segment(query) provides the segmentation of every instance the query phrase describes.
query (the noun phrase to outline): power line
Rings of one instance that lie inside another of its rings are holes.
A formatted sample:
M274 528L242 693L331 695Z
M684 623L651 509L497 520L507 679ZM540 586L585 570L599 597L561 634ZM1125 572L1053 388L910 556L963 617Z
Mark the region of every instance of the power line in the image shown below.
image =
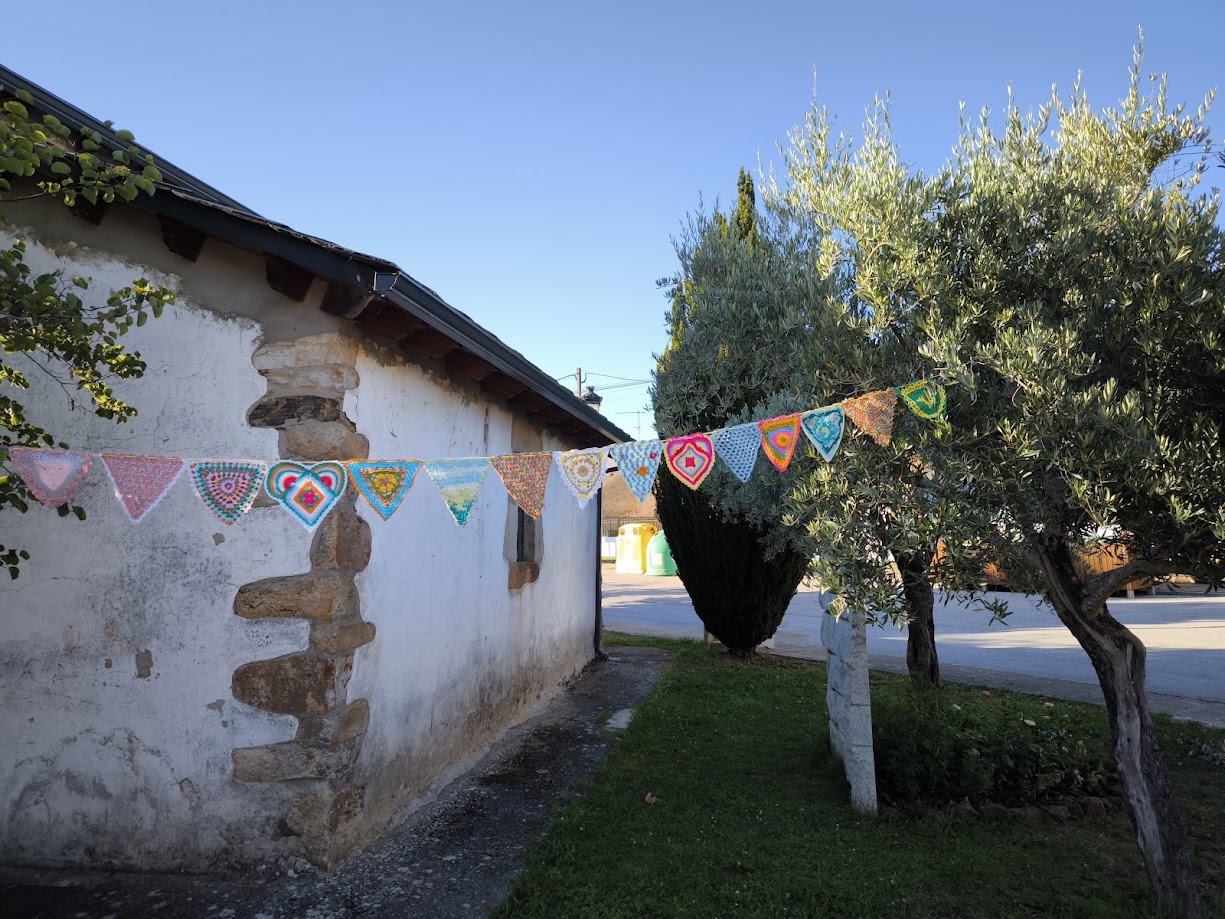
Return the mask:
M628 378L617 376L593 372L588 372L587 376L594 376L623 381L634 383L649 383L649 380L634 378Z

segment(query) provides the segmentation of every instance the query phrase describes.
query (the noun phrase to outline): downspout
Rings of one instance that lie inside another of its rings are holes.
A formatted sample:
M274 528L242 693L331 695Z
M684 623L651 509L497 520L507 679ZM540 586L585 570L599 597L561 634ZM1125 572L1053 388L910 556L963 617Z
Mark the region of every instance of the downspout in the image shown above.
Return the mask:
M609 654L603 649L602 644L603 623L602 616L602 505L603 488L596 493L596 538L595 545L596 561L595 586L594 649L595 657L601 661L609 661Z

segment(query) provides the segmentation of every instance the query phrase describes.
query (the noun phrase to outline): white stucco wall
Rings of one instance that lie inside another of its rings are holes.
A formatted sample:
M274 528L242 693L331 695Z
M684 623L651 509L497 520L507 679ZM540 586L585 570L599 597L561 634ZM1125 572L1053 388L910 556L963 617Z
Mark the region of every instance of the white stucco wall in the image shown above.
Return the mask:
M49 865L74 864L200 870L296 851L297 841L280 836L278 823L304 784L233 782L231 750L291 740L298 720L253 709L232 698L234 668L307 648L309 623L298 620L245 620L233 614L234 595L244 583L309 571L310 535L278 507L257 507L227 528L196 497L186 476L140 525L129 523L99 462L73 500L89 511L84 523L35 504L25 516L6 509L0 517L4 543L32 553L18 580L0 583L0 862ZM592 657L597 555L596 502L582 510L553 470L543 519L544 549L537 581L509 591L506 552L510 503L496 471L490 470L467 527L458 529L425 471L390 523L357 501L374 537L370 564L357 577L363 618L377 625L376 639L358 650L347 700L368 699L371 714L354 781L366 787L366 818L376 827L460 758L489 743ZM104 228L91 228L52 203L35 234L8 227L31 243L27 259L39 271L59 267L93 279L89 297L98 299L141 276L179 290L179 303L125 339L150 365L143 379L115 385L116 393L139 407L139 416L121 426L69 408L62 390L34 372L33 390L21 396L30 416L84 451L178 455L186 459L277 458L278 431L248 427L247 411L267 390L251 359L263 340L286 341L348 325L308 304L294 304L267 288L261 258L210 240L195 264L166 252L153 218L120 208L108 213ZM359 385L346 396L344 411L370 441L370 457L486 455L512 451L512 413L495 400L367 344L358 360ZM563 449L568 445L545 434L540 449ZM114 256L134 252L139 265Z
M372 555L368 567L357 576L363 618L377 625L375 641L358 650L348 696L370 700L370 723L358 763L358 782L367 786L367 804L375 816L416 793L449 764L494 739L525 712L533 701L584 666L593 657L597 520L595 501L582 511L553 468L542 519L544 546L538 579L516 591L508 590L505 545L509 501L496 470L490 469L466 527L458 528L424 469L396 514L386 523L360 500L359 507L372 528ZM511 453L512 414L505 408L461 392L417 367L388 365L368 351L358 358L359 387L346 397L345 412L369 439L371 457L427 458ZM564 449L561 441L545 436L543 450Z
M128 522L98 461L74 501L87 509L84 523L36 504L24 515L3 511L3 543L31 551L18 580L0 583L0 860L13 863L127 864L151 868L206 867L225 862L236 852L270 851L283 788L237 785L231 781L231 749L292 738L297 720L261 712L234 701L230 688L232 672L242 662L284 654L305 646L308 624L294 621L245 621L232 613L237 587L256 578L306 571L309 536L278 508L254 509L235 526L225 527L198 501L185 474L168 497L139 526ZM251 320L223 318L185 297L125 340L149 362L144 378L114 387L140 409L137 417L121 426L69 408L64 393L33 371L33 390L20 396L33 420L44 423L78 449L208 458L276 456L278 432L247 427L245 412L266 390L250 359L262 332ZM54 254L33 244L27 259L37 270L58 267L93 279L88 297L103 302L107 292L142 276L175 288L180 281L84 248ZM152 657L147 676L138 675L137 654ZM268 290L255 275L252 289Z

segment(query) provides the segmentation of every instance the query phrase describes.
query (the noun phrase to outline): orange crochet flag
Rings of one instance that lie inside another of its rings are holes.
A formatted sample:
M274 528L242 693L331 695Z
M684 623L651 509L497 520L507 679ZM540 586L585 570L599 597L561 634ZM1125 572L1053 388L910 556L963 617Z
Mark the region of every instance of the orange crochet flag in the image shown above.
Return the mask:
M519 453L492 457L490 461L499 474L508 492L524 512L534 518L540 518L543 511L548 477L553 461L551 453Z
M841 403L846 416L851 419L858 428L866 433L881 446L888 446L891 442L894 413L899 396L895 389L887 389L873 392Z

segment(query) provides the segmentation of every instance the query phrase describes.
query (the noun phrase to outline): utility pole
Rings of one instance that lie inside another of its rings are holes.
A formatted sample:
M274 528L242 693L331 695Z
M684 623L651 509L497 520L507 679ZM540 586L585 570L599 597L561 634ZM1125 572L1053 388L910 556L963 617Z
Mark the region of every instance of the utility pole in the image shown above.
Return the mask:
M576 395L581 398L582 394L582 376L581 367L577 367L575 376L576 382L576 387L575 391Z

